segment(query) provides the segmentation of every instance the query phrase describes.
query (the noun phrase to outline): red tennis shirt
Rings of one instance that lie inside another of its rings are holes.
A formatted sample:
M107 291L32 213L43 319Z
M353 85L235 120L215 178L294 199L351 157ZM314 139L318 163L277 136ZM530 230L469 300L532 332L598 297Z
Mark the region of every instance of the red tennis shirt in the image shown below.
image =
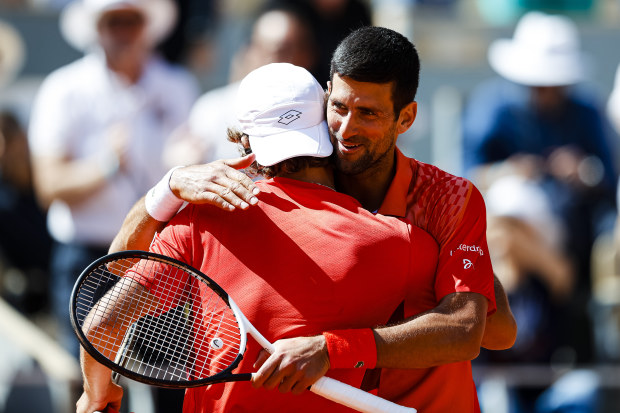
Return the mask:
M355 199L322 186L284 178L256 182L261 189L259 205L244 211L226 212L208 205L190 205L177 215L154 241L151 250L179 259L199 269L212 278L228 292L254 326L270 341L291 337L320 334L325 331L368 327L385 324L411 288L411 280L432 278L437 264L438 244L426 232L399 219L374 215L363 209ZM325 412L352 411L308 391L301 395L281 394L276 390L254 389L249 382L236 382L186 390L183 412L255 412L266 411ZM364 369L332 369L327 375L359 388L364 374ZM250 372L260 350L258 344L249 337L247 351L237 371ZM149 280L147 284L153 293L157 294L157 280Z
M486 240L486 212L482 196L472 183L465 179L451 175L434 166L406 157L397 149L396 162L396 173L382 205L379 210L381 214L405 218L413 224L431 234L439 246L439 257L437 270L430 279L414 279L405 302L403 317L408 317L436 307L442 298L453 292L475 292L484 295L488 301L488 315L496 310L493 282L493 273ZM379 384L379 395L400 404L413 407L424 413L437 413L454 412L465 413L480 412L470 362L461 362L425 369L393 370L383 369Z

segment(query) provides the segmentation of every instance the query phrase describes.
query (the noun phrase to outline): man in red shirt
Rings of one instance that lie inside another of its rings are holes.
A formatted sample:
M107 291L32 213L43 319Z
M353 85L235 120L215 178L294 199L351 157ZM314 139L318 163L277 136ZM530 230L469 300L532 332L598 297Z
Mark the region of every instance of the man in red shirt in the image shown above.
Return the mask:
M416 280L405 301L403 311L394 317L395 322L414 316L413 321L403 324L410 331L420 331L425 333L409 343L405 352L382 352L378 345L378 353L389 357L378 358L377 365L387 368L372 384L378 385L380 395L398 403L415 407L426 413L452 411L476 413L479 409L469 361L477 355L481 337L471 334L464 328L432 329L442 316L448 314L458 320L466 320L474 314L482 318L493 311L493 274L486 242L486 214L481 194L469 181L449 174L433 166L406 157L395 147L397 136L407 130L415 119L417 108L414 98L418 83L419 63L414 46L404 37L390 30L376 27L366 27L352 33L338 47L333 56L331 66L331 80L328 86L327 118L335 153L337 188L354 196L369 210L410 219L412 223L433 235L440 248L437 270L432 280ZM382 336L382 329L378 329L379 336L389 343L400 338L398 333Z
M367 367L374 367L376 360L374 336L369 326L385 324L404 298L411 279L431 279L437 263L437 244L428 233L400 219L371 214L352 197L335 191L332 171L327 158L333 151L324 117L324 91L307 70L286 63L265 65L249 74L239 86L241 132L230 132L231 139L256 152L255 172L272 179L258 181L261 201L256 207L232 214L211 205L189 205L176 215L151 244L151 250L186 262L208 274L235 297L236 302L255 327L270 340L326 334L337 336L345 329L359 329L358 336L369 343L366 353L359 353L348 368L328 371L327 357L314 375L296 380L292 389L299 397L254 389L250 383L238 382L186 390L184 412L257 411L351 411L345 407L303 390L324 374L360 388ZM110 372L83 353L85 392L78 404L78 412L88 412L107 406L120 408L119 388L110 382ZM127 274L164 303L176 294L169 287L161 288L155 274ZM247 352L238 370L250 372L261 348L259 343L249 340ZM383 273L389 276L389 282L377 282L376 275ZM269 98L255 99L268 91ZM315 340L310 346L326 346Z
M374 330L378 367L390 369L366 377L362 387L370 390L378 388L379 394L397 402L418 408L426 413L447 411L479 412L469 361L477 356L480 346L492 349L508 348L514 342L516 327L500 285L496 283L498 310L494 315L493 275L486 243L486 219L482 197L469 181L448 174L435 167L404 157L395 146L397 137L412 125L417 109L414 99L418 81L419 61L414 46L404 37L388 29L368 27L357 30L344 40L334 55L331 78L328 88L327 120L335 150L337 189L354 197L368 210L407 218L431 234L439 246L439 260L436 273L427 279L413 279L402 308L392 319L398 323ZM352 329L337 334L306 338L326 343L321 351L303 353L297 346L303 347L305 340L283 341L277 352L270 356L261 353L257 362L260 367L253 385L289 391L295 379L328 356L331 369L349 366L340 362L342 355L365 351L369 343L358 339L361 330ZM212 203L224 209L246 209L257 203L258 188L246 176L230 167L245 167L253 159L240 159L213 163L199 167L178 170L169 179L169 188L180 198L190 201ZM164 225L148 215L143 202L135 206L112 246L112 250L148 244L153 233ZM301 353L297 367L282 362Z

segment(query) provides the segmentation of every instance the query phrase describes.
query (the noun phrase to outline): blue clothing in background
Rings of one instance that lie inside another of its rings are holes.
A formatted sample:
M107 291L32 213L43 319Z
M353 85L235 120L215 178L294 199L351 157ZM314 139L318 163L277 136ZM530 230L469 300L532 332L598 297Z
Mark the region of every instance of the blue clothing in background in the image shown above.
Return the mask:
M538 114L532 107L528 88L508 82L500 78L494 78L482 84L474 90L466 107L463 123L464 164L467 171L476 166L504 160L515 154L535 154L547 157L555 149L561 146L572 145L591 155L597 156L602 162L604 169L604 187L610 191L615 191L616 173L609 127L601 109L590 98L576 90L570 91L562 112L556 113L551 117Z

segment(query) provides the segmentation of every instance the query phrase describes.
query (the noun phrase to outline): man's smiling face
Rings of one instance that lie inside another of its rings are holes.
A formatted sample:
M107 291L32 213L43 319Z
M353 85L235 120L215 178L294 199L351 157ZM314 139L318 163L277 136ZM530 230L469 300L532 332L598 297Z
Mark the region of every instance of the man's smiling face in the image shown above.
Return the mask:
M334 157L337 169L343 174L358 174L384 161L386 157L392 156L398 134L397 129L398 118L395 114L392 98L392 83L382 83L359 82L352 79L334 74L333 78L328 87L327 114L327 121L334 150Z

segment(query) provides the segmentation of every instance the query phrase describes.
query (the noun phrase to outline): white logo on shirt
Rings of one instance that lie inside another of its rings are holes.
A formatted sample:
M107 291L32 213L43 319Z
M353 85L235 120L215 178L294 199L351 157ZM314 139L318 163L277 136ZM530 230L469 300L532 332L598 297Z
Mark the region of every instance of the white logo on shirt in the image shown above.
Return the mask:
M457 249L462 251L469 252L475 252L479 253L480 257L481 256L485 255L481 247L474 245L472 245L460 244L458 248Z
M467 259L463 259L464 269L468 269L473 268L473 264L471 260Z

